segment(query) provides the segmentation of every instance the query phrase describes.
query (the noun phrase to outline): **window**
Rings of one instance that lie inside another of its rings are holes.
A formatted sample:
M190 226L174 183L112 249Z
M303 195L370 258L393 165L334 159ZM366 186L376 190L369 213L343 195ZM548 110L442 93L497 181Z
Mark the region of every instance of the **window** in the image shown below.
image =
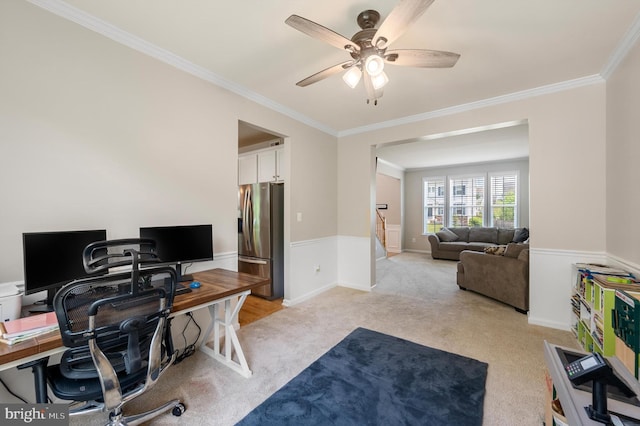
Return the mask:
M427 178L423 179L423 204L424 208L423 219L423 233L434 233L440 230L444 225L445 199L445 177L436 177L434 178Z
M466 186L464 185L457 185L453 186L453 194L457 196L464 196L465 194Z
M484 172L476 175L428 177L423 177L423 234L435 233L445 226L468 226L472 227L487 226L502 228L514 228L518 226L519 175L516 170L506 172Z
M517 172L507 172L509 173L492 174L490 177L490 194L491 203L490 207L491 219L491 226L503 228L513 228L517 227L518 210L518 195L517 191L518 187L518 176Z
M449 187L451 188L449 200L450 204L450 213L448 223L449 226L484 226L485 192L485 176L470 176L472 177L450 178L449 183Z

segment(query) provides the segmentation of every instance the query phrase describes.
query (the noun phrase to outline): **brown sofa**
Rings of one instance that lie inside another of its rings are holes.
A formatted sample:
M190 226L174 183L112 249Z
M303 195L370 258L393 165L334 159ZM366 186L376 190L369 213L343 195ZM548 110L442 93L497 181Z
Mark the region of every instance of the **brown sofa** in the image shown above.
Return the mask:
M460 254L460 260L457 265L457 285L464 290L470 290L497 300L512 306L519 312L526 313L529 309L529 244L523 244L509 243L503 255L464 250Z
M448 227L428 236L431 248L431 255L433 259L438 259L459 260L460 253L464 250L469 250L483 252L485 248L500 245L505 245L512 242L523 242L529 239L529 230L525 228L468 227Z

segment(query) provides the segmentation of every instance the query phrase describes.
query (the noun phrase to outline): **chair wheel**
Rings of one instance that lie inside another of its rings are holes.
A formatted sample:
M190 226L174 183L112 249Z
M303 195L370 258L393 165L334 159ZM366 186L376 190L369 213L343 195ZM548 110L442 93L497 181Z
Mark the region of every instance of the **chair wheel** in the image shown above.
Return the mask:
M177 417L181 416L186 410L185 404L179 403L172 409L172 414Z

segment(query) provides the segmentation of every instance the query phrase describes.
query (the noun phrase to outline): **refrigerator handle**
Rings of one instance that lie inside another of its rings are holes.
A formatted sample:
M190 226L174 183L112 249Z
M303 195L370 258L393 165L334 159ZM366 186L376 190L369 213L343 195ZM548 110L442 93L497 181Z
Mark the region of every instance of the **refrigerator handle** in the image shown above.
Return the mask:
M243 223L243 227L242 229L245 246L246 250L251 248L250 236L252 225L252 221L250 217L251 199L251 187L248 187L244 195Z
M267 261L263 260L248 258L240 256L238 258L239 261L249 263L255 264L266 265L267 263Z

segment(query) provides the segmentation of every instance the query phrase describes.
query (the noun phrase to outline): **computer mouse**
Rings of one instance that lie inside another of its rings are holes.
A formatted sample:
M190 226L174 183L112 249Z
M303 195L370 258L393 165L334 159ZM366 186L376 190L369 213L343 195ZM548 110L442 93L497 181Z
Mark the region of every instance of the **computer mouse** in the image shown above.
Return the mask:
M199 288L201 287L201 283L197 281L193 281L192 283L191 281L190 288L195 289Z

